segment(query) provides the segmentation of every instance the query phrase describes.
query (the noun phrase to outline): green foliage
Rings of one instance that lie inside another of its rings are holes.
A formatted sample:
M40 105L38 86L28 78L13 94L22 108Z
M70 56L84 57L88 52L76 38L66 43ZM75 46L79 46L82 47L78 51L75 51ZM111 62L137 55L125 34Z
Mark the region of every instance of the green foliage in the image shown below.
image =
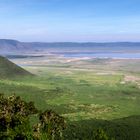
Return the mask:
M2 93L0 96L0 139L3 140L33 140L37 139L40 140L42 139L47 140L52 140L56 139L57 140L62 138L62 130L64 130L66 125L65 126L65 121L63 117L60 116L54 112L50 110L39 114L39 120L40 122L33 127L31 127L30 122L30 116L35 115L37 115L39 112L34 105L34 103L32 102L27 103L18 96L16 96L14 95L6 98Z
M103 129L98 129L94 132L92 140L115 140L113 139L108 137L106 133L105 133Z
M60 116L53 111L49 110L48 110L46 111L42 113L41 112L39 116L39 120L40 122L34 127L34 131L38 133L35 134L41 135L39 136L44 137L46 133L46 135L47 139L52 140L57 139L55 140L62 139L62 131L66 128L66 124L64 118Z
M1 93L0 98L0 133L0 139L8 138L11 139L25 139L31 133L31 129L29 121L29 116L37 113L38 112L33 103L34 102L30 102L28 103L24 101L18 96L15 96L15 95L5 98Z
M79 121L69 122L67 124L67 128L65 131L64 135L66 140L93 140L94 137L99 135L102 134L102 130L103 132L104 130L103 135L106 135L109 139L114 140L140 140L140 116L132 116L130 117L129 117L118 119L108 121L106 120L99 120L95 119ZM100 130L98 128L104 129L99 131ZM110 139L113 138L115 139Z

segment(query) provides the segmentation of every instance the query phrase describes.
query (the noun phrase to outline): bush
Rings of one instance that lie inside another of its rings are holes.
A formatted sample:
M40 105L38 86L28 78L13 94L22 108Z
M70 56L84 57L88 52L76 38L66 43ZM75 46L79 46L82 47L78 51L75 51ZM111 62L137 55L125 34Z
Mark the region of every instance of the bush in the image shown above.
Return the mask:
M65 127L65 123L64 118L60 116L54 112L50 110L39 114L39 120L40 122L33 127L31 125L29 120L31 115L37 115L39 112L36 107L35 107L33 102L30 102L28 103L23 100L18 96L17 97L14 95L6 98L3 94L0 94L0 140L36 140L34 139L42 140L40 139L48 140L46 139L50 140L62 138L62 131Z
M115 140L113 138L109 138L106 133L105 133L103 129L97 129L93 134L93 140Z
M53 111L49 110L44 111L46 112L40 113L39 117L39 121L40 121L34 128L35 133L36 131L36 136L45 137L50 140L52 139L52 140L56 139L57 140L62 139L62 131L66 128L66 124L64 118L60 116Z

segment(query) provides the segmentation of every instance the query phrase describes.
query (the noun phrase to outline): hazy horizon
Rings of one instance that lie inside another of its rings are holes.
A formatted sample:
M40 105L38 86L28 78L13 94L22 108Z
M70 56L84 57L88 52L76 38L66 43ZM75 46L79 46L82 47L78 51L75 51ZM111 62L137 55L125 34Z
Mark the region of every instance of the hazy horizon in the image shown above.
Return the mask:
M0 38L0 40L7 40L18 41L22 43L102 43L100 44L105 43L140 43L140 41L97 41L99 42L95 41L39 41L35 40L31 41L25 41L19 40L12 38Z

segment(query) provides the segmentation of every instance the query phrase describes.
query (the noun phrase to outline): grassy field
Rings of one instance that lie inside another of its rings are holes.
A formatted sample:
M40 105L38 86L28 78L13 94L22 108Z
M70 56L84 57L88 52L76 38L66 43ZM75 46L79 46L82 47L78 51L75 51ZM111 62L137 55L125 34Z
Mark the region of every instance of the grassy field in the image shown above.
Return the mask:
M31 72L37 76L28 76L21 78L16 77L8 79L0 79L0 92L6 95L16 94L22 96L25 100L30 101L34 101L37 107L42 110L49 109L53 109L58 113L65 117L68 122L69 126L66 139L90 139L90 135L92 135L92 131L96 128L103 127L109 135L119 140L124 139L130 139L134 138L136 140L140 140L140 130L138 126L140 125L140 86L140 69L139 65L140 60L112 60L108 59L84 60L70 60L59 58L58 60L52 58L47 61L41 60L41 63L33 58L31 60L27 59L19 59L12 60L16 63L23 66L27 70ZM76 129L73 138L67 135L72 134L72 129Z

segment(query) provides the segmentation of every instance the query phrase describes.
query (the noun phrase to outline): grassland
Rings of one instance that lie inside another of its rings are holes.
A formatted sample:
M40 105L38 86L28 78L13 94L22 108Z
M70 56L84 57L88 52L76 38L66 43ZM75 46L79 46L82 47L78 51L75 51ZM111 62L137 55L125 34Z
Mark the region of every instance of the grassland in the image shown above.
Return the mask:
M28 76L21 78L16 77L8 79L0 79L0 92L6 95L15 94L22 96L26 100L28 101L33 100L38 108L43 110L48 109L52 109L66 118L68 122L69 126L66 135L67 139L90 139L90 135L92 135L92 131L96 128L103 127L109 135L119 140L124 139L133 139L137 140L140 139L139 129L140 121L140 86L139 88L140 80L140 68L139 64L140 60L123 60L101 59L94 59L90 60L88 59L82 60L76 59L54 58L49 56L49 58L41 58L36 59L34 58L18 59L12 60L16 63L23 66L27 70L31 72L37 76ZM127 78L127 76L133 77L133 81L131 78ZM71 131L74 130L75 134Z

